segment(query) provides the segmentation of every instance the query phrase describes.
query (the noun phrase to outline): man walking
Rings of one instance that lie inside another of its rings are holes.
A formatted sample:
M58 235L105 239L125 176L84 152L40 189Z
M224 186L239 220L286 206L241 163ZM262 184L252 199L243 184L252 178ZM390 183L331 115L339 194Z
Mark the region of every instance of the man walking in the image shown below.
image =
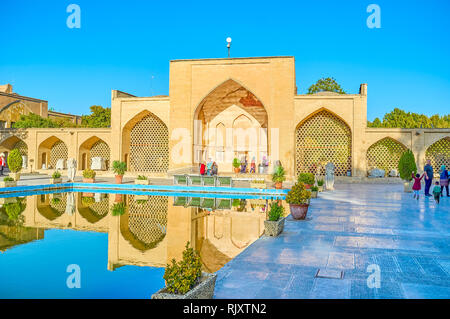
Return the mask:
M426 165L424 166L425 178L425 196L432 196L429 192L432 184L433 176L433 167L431 166L431 162L429 159L426 161Z

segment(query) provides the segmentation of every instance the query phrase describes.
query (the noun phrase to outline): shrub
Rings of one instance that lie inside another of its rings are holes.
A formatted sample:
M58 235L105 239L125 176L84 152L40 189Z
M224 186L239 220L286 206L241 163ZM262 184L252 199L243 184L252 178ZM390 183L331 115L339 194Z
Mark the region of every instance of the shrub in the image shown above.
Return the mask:
M83 174L83 177L87 179L94 179L96 175L96 172L91 169L85 169L82 174Z
M270 209L268 213L269 220L272 221L277 221L283 217L284 215L284 207L276 201L270 204Z
M300 182L309 185L313 185L315 180L314 175L311 173L300 173L298 177L298 182Z
M14 178L8 176L4 178L3 181L6 182L10 182L14 181Z
M148 180L148 178L147 177L142 175L138 175L137 180Z
M84 196L81 200L83 205L88 207L92 205L94 202L95 204L95 199L93 197Z
M239 199L235 199L237 198L233 199L232 205L233 207L237 207L240 206L241 200Z
M127 169L127 166L125 162L120 161L116 160L117 161L113 161L113 170L116 175L124 175Z
M238 158L234 158L232 164L234 168L239 168L241 164L239 159Z
M176 294L185 294L197 284L202 274L201 269L201 261L199 253L192 248L189 247L189 242L187 242L185 249L183 252L183 257L181 261L177 263L175 259L172 259L172 264L167 266L163 277L166 282L166 288L168 292Z
M22 156L20 153L21 152L17 149L13 149L10 153L7 159L8 166L11 172L15 173L19 172L22 168L23 163Z
M402 180L409 181L413 180L412 179L412 173L413 171L415 175L417 171L417 167L415 161L414 155L411 150L406 150L402 155L399 161L398 168L399 173Z
M319 186L323 186L324 184L324 180L322 179L318 180L317 181L317 185Z
M22 213L23 209L22 205L18 202L14 203L9 203L4 205L5 211L8 216L9 220L13 221L17 220L20 214Z
M60 178L61 177L61 173L59 171L55 171L52 175L52 178L57 179L55 178Z
M319 188L316 186L312 186L311 189L311 191L316 192L317 192Z
M114 204L111 209L111 212L113 216L120 216L124 214L125 212L125 203L121 202Z
M286 180L285 173L285 171L283 167L278 165L275 171L272 175L272 181L276 183L278 182L282 182Z
M307 203L311 196L311 192L307 190L302 182L297 182L288 193L286 197L286 202L290 204L296 205L305 204Z

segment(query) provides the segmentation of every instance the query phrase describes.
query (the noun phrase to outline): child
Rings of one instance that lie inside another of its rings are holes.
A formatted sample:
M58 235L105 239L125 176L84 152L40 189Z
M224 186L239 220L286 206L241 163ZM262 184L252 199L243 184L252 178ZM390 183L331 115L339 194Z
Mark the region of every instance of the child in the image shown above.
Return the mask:
M414 172L412 172L412 178L414 179L414 183L412 188L414 193L414 199L415 197L418 201L419 199L419 195L421 188L421 181L425 174L425 173L420 176L420 174L416 174L414 177Z
M439 185L439 181L437 181L436 180L435 185L433 189L433 192L434 198L437 204L439 204L441 192L441 187Z

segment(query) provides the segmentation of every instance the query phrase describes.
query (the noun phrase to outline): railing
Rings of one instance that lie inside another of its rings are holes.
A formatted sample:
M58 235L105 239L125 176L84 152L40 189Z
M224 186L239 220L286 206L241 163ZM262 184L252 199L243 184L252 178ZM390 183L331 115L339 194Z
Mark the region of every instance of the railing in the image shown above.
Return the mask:
M173 175L173 185L199 186L222 187L232 187L233 181L231 177L221 176L196 175L191 174L186 174L182 175Z

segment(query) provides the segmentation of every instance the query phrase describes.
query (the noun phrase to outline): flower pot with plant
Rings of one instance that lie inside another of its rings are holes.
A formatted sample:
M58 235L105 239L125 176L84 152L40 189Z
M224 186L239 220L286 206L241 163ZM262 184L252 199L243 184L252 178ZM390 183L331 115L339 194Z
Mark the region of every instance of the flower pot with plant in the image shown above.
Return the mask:
M272 175L272 180L275 184L275 188L277 189L281 189L282 188L282 184L286 179L285 175L285 171L283 167L281 166L277 166L275 171Z
M82 174L83 176L83 183L94 183L95 181L96 172L91 169L85 169Z
M23 162L22 155L21 155L19 150L17 149L13 149L7 158L8 167L11 172L9 175L17 182L20 178L20 172L22 168Z
M323 191L324 180L322 179L318 180L317 181L318 191L320 192L324 192Z
M8 176L3 178L3 181L0 182L0 187L13 187L17 186L17 182L14 179L14 178Z
M284 208L281 203L277 202L279 201L275 201L270 204L270 209L268 213L268 220L264 220L265 230L265 234L268 236L277 236L283 231L285 222L284 213Z
M233 161L232 166L233 164L234 171L236 174L240 172L240 166L241 164L239 159L238 158L234 158Z
M413 184L412 175L412 171L415 175L417 172L417 168L414 155L411 150L406 150L401 156L401 157L398 164L398 169L400 176L400 177L404 182L404 192L412 192L412 182Z
M290 207L290 211L294 219L303 220L306 218L307 213L309 206L309 201L311 197L311 192L306 189L303 183L297 182L288 193L286 197L286 201Z
M126 162L115 160L117 161L113 161L113 170L116 175L115 176L115 180L116 184L121 184L123 179L123 175L124 175L127 169L127 167Z
M319 190L318 186L311 186L310 190L311 192L311 198L317 198L318 196L318 190Z
M52 184L57 184L62 183L61 173L58 170L56 171L52 174L51 183Z
M150 184L149 180L146 176L140 175L139 174L136 180L135 178L135 184L138 185L148 185Z
M112 216L122 216L126 211L126 207L124 202L116 202L118 203L114 203L111 208L111 212Z
M166 286L152 295L152 299L211 299L213 298L216 279L217 275L202 272L202 265L199 253L189 246L189 242L188 241L182 255L182 259L178 262L174 259L172 259L172 264L167 266L163 277L166 283Z
M298 182L299 182L303 183L306 189L310 189L314 184L315 179L313 174L311 173L300 173L298 177Z

